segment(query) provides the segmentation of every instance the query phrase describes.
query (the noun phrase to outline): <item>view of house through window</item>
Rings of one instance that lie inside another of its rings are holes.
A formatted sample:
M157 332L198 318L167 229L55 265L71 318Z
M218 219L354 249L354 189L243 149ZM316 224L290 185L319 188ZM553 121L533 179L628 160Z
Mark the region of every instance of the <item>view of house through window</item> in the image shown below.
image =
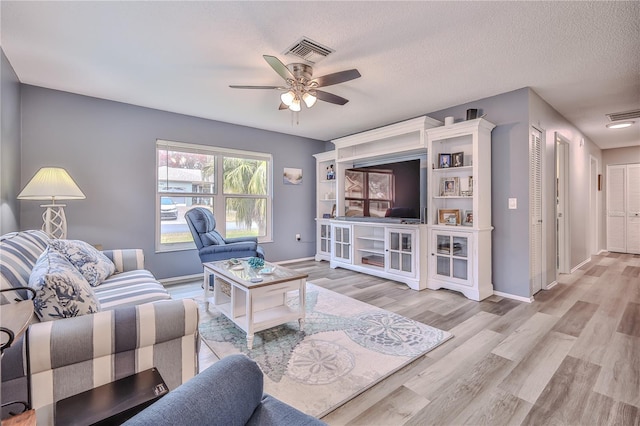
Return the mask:
M157 233L157 251L163 251L181 249L193 247L193 238L184 217L185 212L194 207L204 207L211 210L216 220L216 230L227 238L247 236L257 236L260 242L270 239L271 210L271 156L266 154L157 140L157 204L158 208Z

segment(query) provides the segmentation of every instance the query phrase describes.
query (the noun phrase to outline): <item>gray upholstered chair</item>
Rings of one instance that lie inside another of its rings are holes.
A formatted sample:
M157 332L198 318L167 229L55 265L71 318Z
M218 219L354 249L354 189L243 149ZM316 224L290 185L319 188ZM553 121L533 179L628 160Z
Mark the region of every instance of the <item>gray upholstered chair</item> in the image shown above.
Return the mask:
M252 257L264 258L264 251L262 247L258 245L256 237L224 238L215 230L216 221L212 213L208 208L196 207L185 212L185 218L191 232L199 254L202 263L233 258Z

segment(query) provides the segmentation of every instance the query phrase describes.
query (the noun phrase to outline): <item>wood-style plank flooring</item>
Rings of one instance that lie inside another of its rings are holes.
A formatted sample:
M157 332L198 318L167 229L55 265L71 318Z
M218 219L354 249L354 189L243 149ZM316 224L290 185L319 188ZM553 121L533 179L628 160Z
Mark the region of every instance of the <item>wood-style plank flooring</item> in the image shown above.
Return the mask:
M494 296L480 302L470 301L458 293L446 290L416 292L402 284L341 269L330 269L327 262L304 261L285 265L309 274L308 281L359 300L451 332L455 337L321 419L332 425L640 425L640 256L604 252L572 274L559 276L557 286L536 294L532 304ZM173 286L170 290L175 298L201 295L200 282ZM201 370L217 360L203 343L200 355Z

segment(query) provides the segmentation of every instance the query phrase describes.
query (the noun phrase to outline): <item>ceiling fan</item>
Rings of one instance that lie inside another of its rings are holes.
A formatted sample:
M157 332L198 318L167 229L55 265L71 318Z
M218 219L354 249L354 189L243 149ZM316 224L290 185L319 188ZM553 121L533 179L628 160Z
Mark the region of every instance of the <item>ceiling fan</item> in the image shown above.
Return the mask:
M268 55L262 55L267 62L286 82L286 86L258 86L230 85L229 87L237 89L273 89L283 91L281 98L280 110L288 109L297 112L301 110L301 102L304 102L309 109L319 100L339 105L347 104L348 100L344 98L317 88L329 86L341 83L361 77L357 69L347 70L313 78L313 70L312 66L302 63L293 63L285 65L276 57Z

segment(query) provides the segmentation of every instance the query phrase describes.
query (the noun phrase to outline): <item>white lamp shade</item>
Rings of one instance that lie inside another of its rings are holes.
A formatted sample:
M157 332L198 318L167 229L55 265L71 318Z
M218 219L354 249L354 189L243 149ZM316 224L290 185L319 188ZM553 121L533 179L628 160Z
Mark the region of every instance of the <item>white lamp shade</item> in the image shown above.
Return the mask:
M301 110L301 108L300 99L296 97L289 106L289 109L295 112L297 112Z
M35 174L20 193L17 198L23 200L70 200L85 199L86 197L65 169L54 167L43 167Z
M306 92L305 92L302 97L303 100L308 108L310 108L315 104L317 99L314 93Z
M281 95L281 100L286 106L290 106L293 101L295 98L295 94L293 91L289 90Z

